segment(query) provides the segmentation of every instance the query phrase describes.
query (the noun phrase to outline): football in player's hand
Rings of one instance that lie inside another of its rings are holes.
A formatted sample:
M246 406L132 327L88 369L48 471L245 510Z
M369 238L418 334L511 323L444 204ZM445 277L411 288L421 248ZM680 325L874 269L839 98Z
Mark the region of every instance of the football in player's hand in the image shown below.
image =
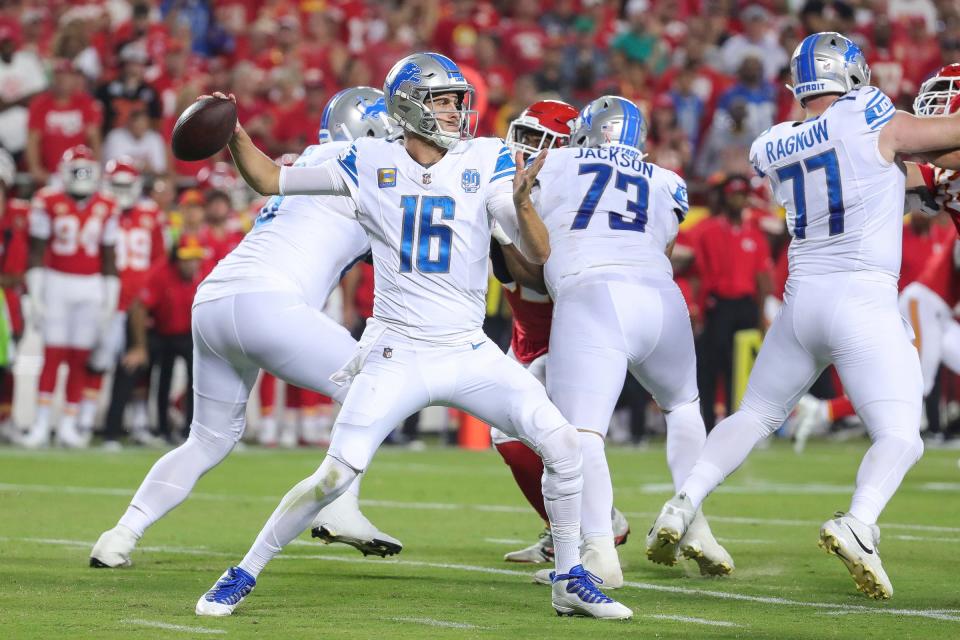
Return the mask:
M196 101L180 115L174 127L172 135L172 151L178 159L186 161L196 161L210 157L225 147L232 137L237 121L237 108L233 101L221 97L206 96Z

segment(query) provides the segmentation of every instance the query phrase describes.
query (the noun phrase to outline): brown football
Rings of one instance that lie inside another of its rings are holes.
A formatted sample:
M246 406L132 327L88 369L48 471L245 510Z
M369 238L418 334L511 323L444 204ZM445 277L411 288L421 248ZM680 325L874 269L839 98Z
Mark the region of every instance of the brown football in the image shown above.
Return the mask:
M195 161L210 157L225 147L233 134L237 120L237 109L235 103L227 99L212 97L207 97L195 102L180 115L173 129L171 142L174 155L180 160Z

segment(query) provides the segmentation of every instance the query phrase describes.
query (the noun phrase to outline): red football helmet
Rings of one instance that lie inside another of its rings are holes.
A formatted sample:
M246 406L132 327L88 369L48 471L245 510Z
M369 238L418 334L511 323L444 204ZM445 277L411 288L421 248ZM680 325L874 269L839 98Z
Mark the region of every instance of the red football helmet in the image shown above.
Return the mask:
M214 163L213 167L205 166L198 171L196 178L198 188L205 190L213 189L226 192L230 192L237 186L238 180L237 175L232 167L229 163L221 161Z
M108 161L104 168L107 180L107 187L109 191L116 199L121 208L125 210L131 208L138 201L142 194L143 183L139 170L130 158L119 158Z
M518 150L528 156L535 154L544 149L567 146L569 139L572 122L576 119L578 112L574 107L564 102L552 100L542 100L531 105L520 114L509 126L505 143L515 154Z
M923 82L913 105L915 114L921 117L939 116L948 115L957 108L959 103L956 99L960 94L960 63L955 63L943 67L930 78Z
M58 168L65 190L74 197L85 198L93 194L98 189L100 178L100 166L91 149L85 145L77 145L64 152Z

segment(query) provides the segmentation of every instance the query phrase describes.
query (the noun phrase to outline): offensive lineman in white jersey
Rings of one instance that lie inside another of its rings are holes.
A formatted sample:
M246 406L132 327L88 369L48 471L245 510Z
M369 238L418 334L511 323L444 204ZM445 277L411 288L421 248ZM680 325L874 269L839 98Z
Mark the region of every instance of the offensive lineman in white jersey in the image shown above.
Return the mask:
M227 456L244 432L246 403L261 368L285 380L342 401L347 390L328 379L354 352L357 344L343 327L320 312L343 272L369 250L369 241L355 219L351 201L346 198L272 197L262 209L255 226L234 251L221 261L201 284L194 300L192 323L194 342L194 415L187 441L158 460L145 478L118 525L102 534L91 552L90 563L94 568L130 566L130 555L146 529L187 498L198 479ZM324 111L322 137L335 142L308 147L297 160L296 166L314 166L338 155L356 137L389 135L393 132L384 110L382 93L366 86L337 93ZM365 552L387 556L403 548L399 541L379 531L357 510L355 488L336 505L331 505L330 529L342 529L351 524L352 534L339 539Z
M879 89L869 86L870 72L859 46L838 33L826 32L807 36L795 50L791 62L794 94L808 114L804 122L782 122L761 135L751 146L751 160L759 174L768 177L778 200L786 210L791 240L785 301L763 343L739 410L711 431L701 455L677 495L664 505L647 544L667 548L678 543L705 497L743 462L756 443L777 429L822 370L831 363L837 368L845 389L874 442L860 465L850 510L824 523L820 530L820 546L842 559L860 591L874 598L889 598L894 591L879 559L877 518L924 449L919 433L922 387L919 360L897 308L897 282L900 266L905 170L897 155L960 148L960 116L924 120L898 110Z
M434 53L416 53L397 62L384 84L388 113L406 130L403 142L361 139L337 159L315 168L278 167L259 151L240 127L230 144L231 154L250 185L260 193L341 195L355 199L359 221L370 236L375 266L375 315L368 324L355 356L334 378L352 382L335 427L328 453L317 471L287 493L238 567L230 567L196 605L197 615L228 615L254 589L257 575L278 552L304 530L323 507L337 497L369 463L383 439L405 417L431 404L450 405L467 411L528 443L544 460L543 494L553 528L557 577L552 590L552 605L559 614L623 619L633 616L629 609L604 595L579 560L579 535L582 477L576 431L548 400L544 388L523 367L505 355L482 333L491 229L496 220L531 261L542 264L550 253L546 230L531 207L515 209L514 198L528 191L539 167L517 171L508 149L499 138L470 138L472 88L450 58Z
M532 201L549 231L551 252L543 273L555 305L550 340L550 360L547 388L549 397L578 430L584 464L584 496L581 524L584 566L601 577L606 585L623 586L623 576L615 547L610 515L613 505L613 490L603 442L628 369L653 395L667 420L667 458L677 489L689 473L707 435L699 406L693 333L686 304L674 278L669 256L680 224L688 210L686 184L675 173L642 160L647 126L637 105L620 96L603 96L584 107L572 128L570 146L552 151L542 167ZM734 569L732 559L713 537L700 511L680 547L681 554L697 561L704 575L727 575ZM676 553L654 560L671 565L677 562Z

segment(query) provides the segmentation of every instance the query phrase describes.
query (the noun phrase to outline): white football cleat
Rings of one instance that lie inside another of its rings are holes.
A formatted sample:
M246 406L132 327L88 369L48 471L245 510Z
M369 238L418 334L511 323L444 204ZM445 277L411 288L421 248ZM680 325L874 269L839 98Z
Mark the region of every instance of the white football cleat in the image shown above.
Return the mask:
M510 552L504 555L504 560L508 562L527 563L539 563L552 562L554 557L552 534L548 526L541 533L537 542L523 549Z
M33 423L26 433L20 435L15 442L18 446L28 449L38 449L47 448L50 443L50 431L48 425L39 423Z
M233 611L252 591L256 584L256 579L240 567L231 567L220 577L213 587L200 598L195 608L196 616L226 616L231 615Z
M296 420L286 420L278 428L278 436L277 443L279 447L289 449L297 448L299 444L298 427Z
M138 538L131 530L124 526L118 525L100 535L91 552L89 562L90 566L96 568L115 568L131 566L131 553L135 549Z
M623 587L624 580L618 554L615 547L613 536L596 536L585 539L581 548L582 566L590 573L599 577L606 589L615 589Z
M797 403L796 411L794 437L794 451L798 454L802 453L808 440L812 435L824 433L829 426L829 418L827 404L824 400L819 399L809 394L804 394Z
M626 543L630 532L630 527L625 515L614 507L612 515L612 524L615 546L620 546Z
M684 557L695 561L699 566L701 575L708 576L723 576L731 574L735 568L733 560L727 551L715 538L703 514L702 509L698 509L694 518L680 542L679 547L680 554Z
M624 620L632 618L633 614L632 610L604 594L597 586L603 581L588 571L581 565L576 565L568 574L552 575L552 604L558 616L582 616L603 619L613 619Z
M80 449L87 448L88 443L82 432L78 427L75 417L62 419L57 429L54 439L56 445L70 449Z
M695 516L695 511L689 497L681 492L666 502L648 534L646 544L646 552L647 558L656 563L672 566L677 563L678 546Z
M352 546L362 552L364 556L373 554L382 557L399 553L404 547L399 540L378 530L362 513L359 508L357 496L347 491L319 512L312 524L311 536L327 544L340 543Z
M819 546L829 553L838 556L843 562L853 578L858 590L875 599L889 599L893 594L893 586L882 566L878 548L880 533L877 525L867 525L851 515L837 512L834 518L823 524L820 530Z

